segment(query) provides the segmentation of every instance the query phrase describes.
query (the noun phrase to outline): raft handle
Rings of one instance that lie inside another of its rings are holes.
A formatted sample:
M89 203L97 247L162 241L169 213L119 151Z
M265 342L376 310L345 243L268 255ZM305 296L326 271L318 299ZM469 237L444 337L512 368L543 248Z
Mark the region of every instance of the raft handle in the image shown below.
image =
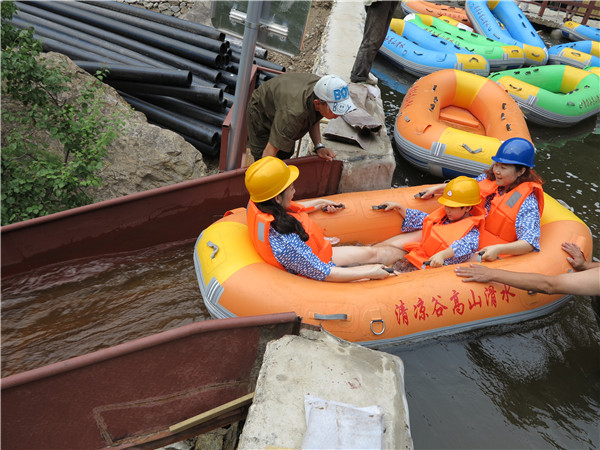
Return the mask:
M385 331L385 323L383 319L373 319L375 320L371 320L370 325L371 330L373 334L378 336L384 333ZM376 332L373 328L373 324L376 322L381 322L383 327L381 331L382 332Z
M210 241L208 241L207 244L207 246L213 249L213 251L211 254L211 259L214 259L215 256L219 249L219 248L217 245Z
M474 154L480 153L482 150L482 148L479 148L475 150L472 150L467 144L463 143L462 146L462 147L466 149L469 153Z
M331 314L327 315L315 313L314 315L314 319L319 320L347 320L347 314Z

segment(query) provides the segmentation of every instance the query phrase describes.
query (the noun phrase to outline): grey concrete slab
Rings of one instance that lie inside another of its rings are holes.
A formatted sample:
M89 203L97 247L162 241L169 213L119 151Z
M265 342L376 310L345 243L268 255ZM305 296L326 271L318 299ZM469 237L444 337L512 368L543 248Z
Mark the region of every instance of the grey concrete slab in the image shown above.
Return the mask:
M238 450L276 448L301 449L306 430L305 405L305 395L312 395L325 400L340 402L358 407L381 406L384 412L383 449L413 449L409 425L408 409L404 389L404 371L402 361L396 356L363 347L337 338L325 332L303 330L300 336L287 336L268 344L256 387L254 402L250 409L240 440Z

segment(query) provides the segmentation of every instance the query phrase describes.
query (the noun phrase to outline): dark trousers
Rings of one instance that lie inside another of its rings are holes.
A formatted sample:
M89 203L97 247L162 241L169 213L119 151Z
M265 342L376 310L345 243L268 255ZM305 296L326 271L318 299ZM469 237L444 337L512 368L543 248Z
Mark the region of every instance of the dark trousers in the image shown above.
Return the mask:
M399 2L398 0L390 1L383 0L377 1L366 7L366 17L363 37L351 72L350 81L355 82L366 81L370 72L372 65L378 50L384 42L394 12Z

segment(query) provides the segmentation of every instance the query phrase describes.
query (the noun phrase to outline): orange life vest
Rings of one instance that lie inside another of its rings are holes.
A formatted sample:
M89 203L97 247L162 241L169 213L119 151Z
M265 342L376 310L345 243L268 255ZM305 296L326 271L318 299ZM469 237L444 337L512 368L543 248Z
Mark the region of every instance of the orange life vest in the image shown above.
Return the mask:
M437 253L447 248L455 241L465 236L469 231L475 227L482 229L484 221L483 211L479 208L474 207L471 211L471 215L451 223L443 224L446 214L444 207L440 207L428 215L423 222L423 234L421 242L409 243L404 246L404 250L409 252L405 257L408 261L416 267L421 268L423 263L428 260Z
M274 218L272 215L260 211L254 202L250 201L247 208L247 221L250 237L257 251L266 262L276 267L284 269L282 265L277 261L273 253L269 240L269 231ZM330 242L324 238L324 235L321 229L309 216L305 207L296 202L291 202L289 213L302 223L301 224L310 237L306 243L320 260L326 263L330 263L332 256L332 247Z
M497 244L513 242L517 240L516 229L515 227L517 215L522 204L527 197L533 192L536 196L539 207L540 217L542 214L544 205L543 192L542 186L538 183L534 182L523 182L515 188L508 192L498 196L498 187L494 181L485 179L479 182L480 194L483 199L482 203L484 203L487 196L496 193L496 195L491 202L490 210L485 220L485 226L480 235L480 248Z

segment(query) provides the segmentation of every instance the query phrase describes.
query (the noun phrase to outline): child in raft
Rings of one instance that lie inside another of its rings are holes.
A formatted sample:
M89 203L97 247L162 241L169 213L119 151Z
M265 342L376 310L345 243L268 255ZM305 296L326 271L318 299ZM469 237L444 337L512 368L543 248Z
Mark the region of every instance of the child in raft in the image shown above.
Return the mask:
M443 206L428 214L420 210L407 208L398 203L390 201L384 202L385 211L397 210L403 217L402 232L404 233L422 230L422 236L420 242L399 243L406 253L403 260L396 263L394 269L403 272L407 272L427 267L436 268L444 265L461 263L470 259L478 249L479 243L479 231L484 225L484 211L479 205L481 201L478 183L474 179L464 176L459 176L448 183L445 187L443 194L438 200Z
M507 140L500 145L496 155L492 157L493 165L476 179L479 183L482 205L486 211L485 225L480 234L480 249L479 254L481 261L493 261L500 257L515 256L540 250L541 225L540 220L543 211L544 201L542 179L534 170L535 156L535 148L531 142L523 138L515 137ZM431 198L444 190L444 183L426 189L420 193L420 198L424 200ZM401 236L405 243L409 241L411 236Z

